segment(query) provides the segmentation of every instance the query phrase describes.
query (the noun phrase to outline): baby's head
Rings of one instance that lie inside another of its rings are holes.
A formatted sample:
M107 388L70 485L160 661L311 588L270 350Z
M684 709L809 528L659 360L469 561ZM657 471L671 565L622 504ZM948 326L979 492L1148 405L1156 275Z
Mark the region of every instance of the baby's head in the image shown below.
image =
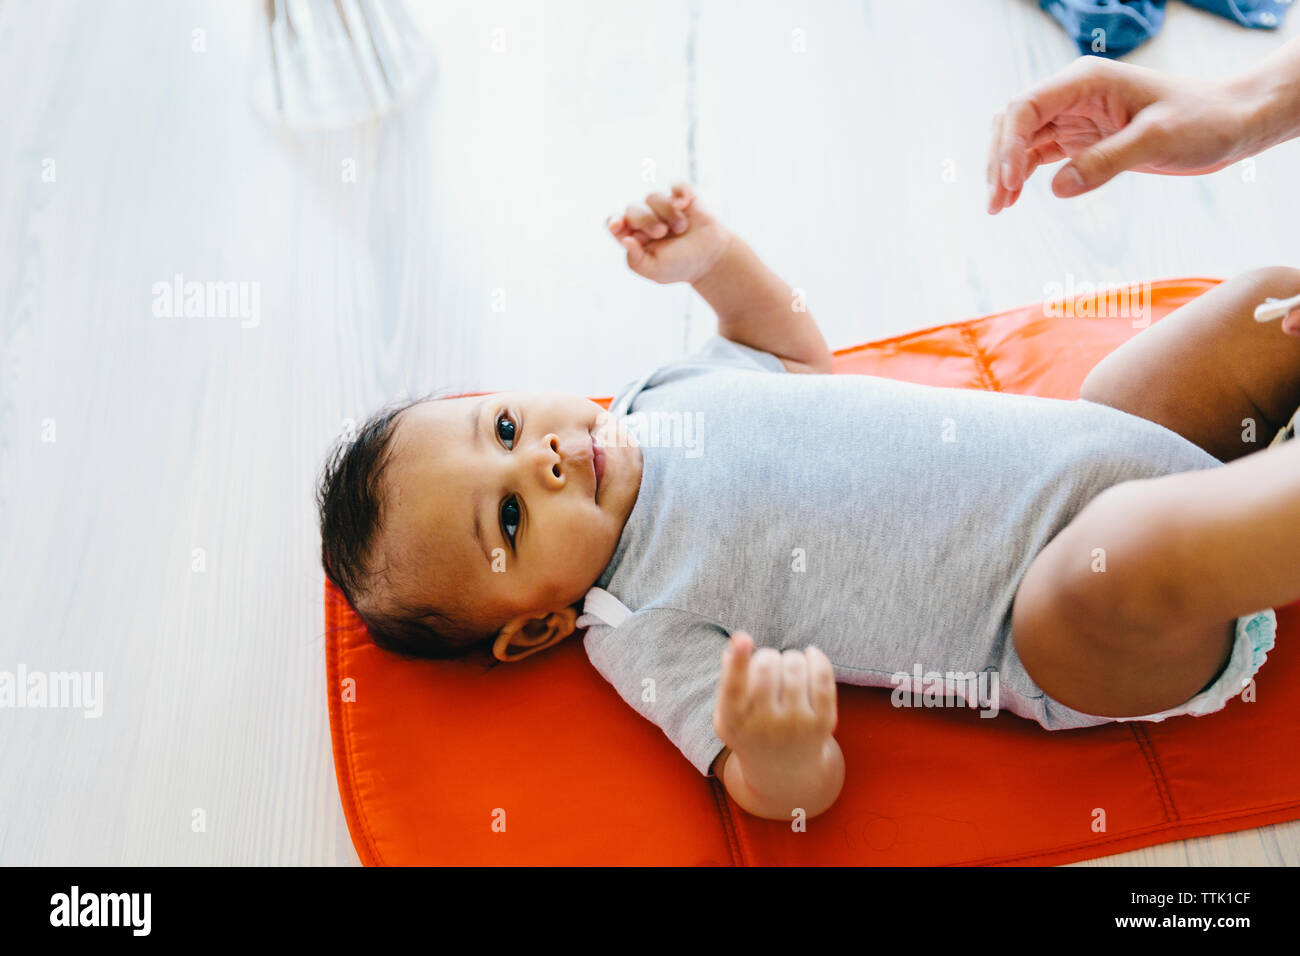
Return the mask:
M323 565L381 647L412 658L455 658L488 647L499 661L519 660L572 634L582 598L610 562L640 488L642 457L625 424L588 399L557 393L498 392L486 395L420 399L380 410L331 452L318 488Z

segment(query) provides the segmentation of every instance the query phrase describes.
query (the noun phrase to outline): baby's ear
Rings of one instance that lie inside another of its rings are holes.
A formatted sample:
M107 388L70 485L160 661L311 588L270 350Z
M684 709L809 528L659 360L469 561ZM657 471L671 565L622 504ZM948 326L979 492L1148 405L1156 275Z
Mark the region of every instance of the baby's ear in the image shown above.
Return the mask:
M548 621L566 636L573 633L576 628L576 622L581 613L579 606L572 605L551 613L548 617Z
M518 661L557 643L574 632L579 613L575 607L570 606L544 614L522 614L513 619L501 628L493 643L493 656L504 662Z

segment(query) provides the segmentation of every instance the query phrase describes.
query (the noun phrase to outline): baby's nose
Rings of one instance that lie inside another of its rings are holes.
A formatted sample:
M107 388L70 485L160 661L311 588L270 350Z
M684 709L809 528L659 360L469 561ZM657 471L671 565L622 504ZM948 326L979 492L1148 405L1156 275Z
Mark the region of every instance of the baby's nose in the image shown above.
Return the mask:
M543 465L549 468L550 476L553 479L562 477L561 463L562 459L560 453L558 436L554 434L547 434L545 441L550 453L543 456Z

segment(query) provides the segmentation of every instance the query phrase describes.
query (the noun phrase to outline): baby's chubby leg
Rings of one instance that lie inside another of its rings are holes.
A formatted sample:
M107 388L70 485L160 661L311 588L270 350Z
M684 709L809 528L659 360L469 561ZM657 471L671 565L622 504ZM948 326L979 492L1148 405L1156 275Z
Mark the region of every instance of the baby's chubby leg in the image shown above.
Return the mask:
M1232 461L1265 448L1279 428L1288 421L1300 403L1300 337L1283 333L1278 322L1260 323L1253 319L1254 308L1268 298L1284 298L1300 293L1300 270L1287 267L1268 267L1244 273L1218 285L1142 331L1101 360L1082 382L1080 397L1144 417L1184 436L1222 461Z
M1300 441L1292 440L1217 468L1167 475L1145 481L1147 496L1158 500L1165 511L1173 555L1165 574L1161 593L1167 598L1161 612L1187 623L1199 620L1228 620L1266 608L1276 608L1300 599Z
M1013 640L1029 675L1049 696L1081 712L1112 717L1139 716L1177 706L1199 692L1221 668L1231 648L1237 617L1300 600L1300 444L1293 441L1239 459L1221 467L1120 483L1093 499L1031 563L1013 604Z

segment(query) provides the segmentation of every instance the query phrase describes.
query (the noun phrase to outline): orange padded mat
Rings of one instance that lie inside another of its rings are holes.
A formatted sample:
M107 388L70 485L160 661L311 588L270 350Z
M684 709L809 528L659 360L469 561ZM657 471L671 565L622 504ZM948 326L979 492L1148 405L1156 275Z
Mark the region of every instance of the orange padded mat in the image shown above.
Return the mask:
M340 594L326 582L328 703L338 786L353 842L365 865L576 865L581 864L754 865L779 864L880 865L1060 864L1188 837L1267 825L1300 817L1300 764L1291 759L1300 730L1300 654L1289 647L1300 635L1300 602L1279 609L1278 643L1257 678L1257 701L1233 700L1218 714L1050 733L1027 719L982 720L974 709L915 710L890 707L889 689L840 686L838 737L848 772L839 802L797 834L788 823L754 818L733 804L716 778L700 776L659 729L630 709L586 660L579 634L523 662L488 669L463 662L406 662L375 647ZM863 373L941 385L1076 399L1084 375L1105 355L1137 332L1129 318L1048 318L1038 304L836 351L836 373ZM1152 282L1153 321L1210 288L1215 280L1187 279Z

